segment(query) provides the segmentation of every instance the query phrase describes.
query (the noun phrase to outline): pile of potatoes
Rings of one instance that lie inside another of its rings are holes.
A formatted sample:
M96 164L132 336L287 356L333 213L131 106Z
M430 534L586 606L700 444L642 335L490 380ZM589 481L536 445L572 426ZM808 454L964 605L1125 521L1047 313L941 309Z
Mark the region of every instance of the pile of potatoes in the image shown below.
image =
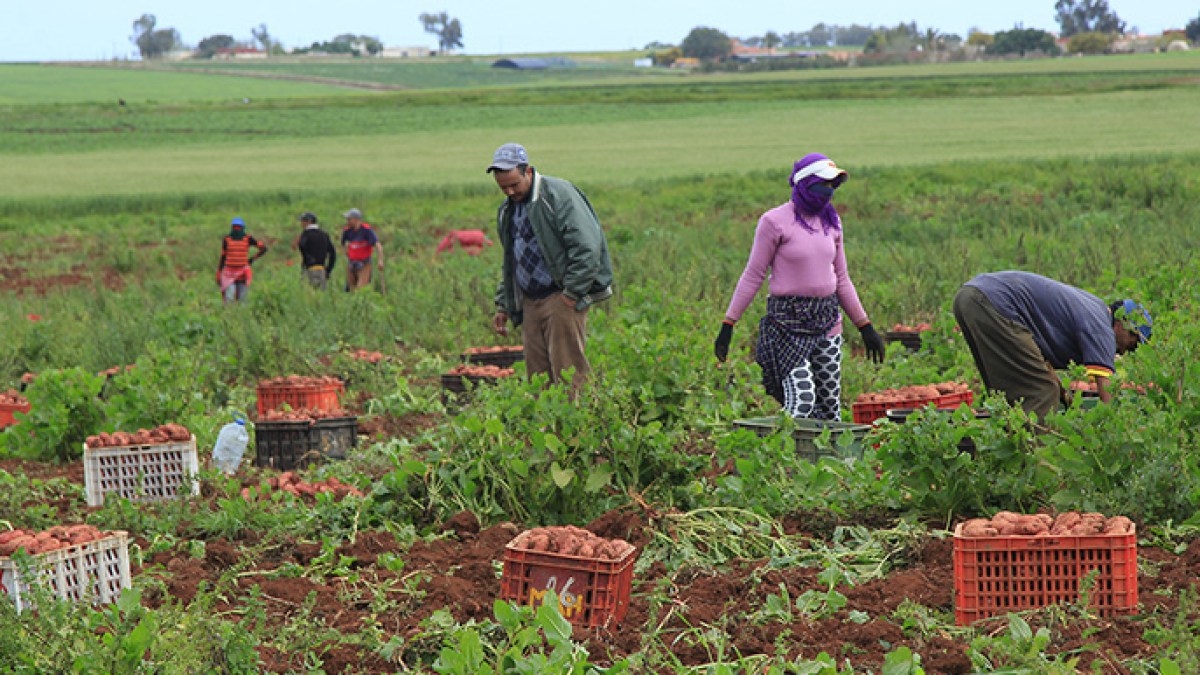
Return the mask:
M519 345L498 345L496 346L479 346L466 348L463 353L466 355L485 354L503 354L518 353L523 351L523 346Z
M22 407L29 404L28 403L27 399L14 389L10 389L0 393L0 405Z
M278 421L295 421L314 422L320 419L347 417L354 416L346 410L339 408L326 410L307 408L291 410L281 408L267 411L259 416L259 421L273 422Z
M615 561L623 558L634 550L634 546L621 539L604 539L584 529L570 525L566 526L539 527L524 531L512 540L511 545L515 548L529 551L555 553L585 558Z
M1124 516L1107 517L1103 514L1094 512L1082 513L1075 511L1064 512L1055 517L1045 514L1019 514L1001 510L990 519L978 518L964 521L960 535L967 537L978 537L1012 535L1035 536L1066 536L1119 535L1133 532L1134 525L1130 519Z
M345 385L339 378L330 376L310 376L290 375L288 376L282 376L261 380L258 384L259 387L274 387L278 386L301 387L314 387L335 386L341 388Z
M86 437L86 444L88 448L133 446L140 445L152 445L188 441L192 436L191 432L184 426L177 424L163 424L151 430L140 429L136 432L128 432L118 431L111 433L104 432Z
M348 352L348 356L352 359L374 364L383 361L385 358L381 352L377 351L372 351L364 349L357 349L352 351Z
M921 322L914 325L910 325L899 323L894 324L891 329L892 332L903 332L910 333L921 332L931 330L932 326L926 322Z
M90 525L63 526L59 525L40 532L27 531L20 529L0 533L0 556L10 556L19 549L23 549L31 555L50 552L101 539L110 534Z
M323 481L309 482L302 479L296 472L286 471L276 476L271 477L267 482L269 488L281 490L298 497L313 497L321 493L332 493L339 500L348 496L363 497L363 492L353 485L349 485L334 477L329 477ZM253 494L250 487L242 488L241 495L248 501L252 500Z
M445 374L452 376L460 376L475 377L496 378L507 377L514 374L515 370L511 368L504 368L493 365L456 365Z
M913 385L902 387L898 389L887 389L875 392L865 392L858 395L854 403L889 403L922 402L934 401L942 396L963 393L969 390L969 386L964 383L952 381L927 385Z

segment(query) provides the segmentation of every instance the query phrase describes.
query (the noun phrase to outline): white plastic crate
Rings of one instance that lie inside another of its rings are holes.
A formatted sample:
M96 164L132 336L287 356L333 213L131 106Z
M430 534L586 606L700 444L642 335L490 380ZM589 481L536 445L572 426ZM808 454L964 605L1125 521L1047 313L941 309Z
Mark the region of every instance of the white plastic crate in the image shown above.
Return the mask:
M11 557L0 557L0 594L7 594L15 604L18 611L22 611L29 606L30 582L44 584L60 599L77 601L88 600L96 604L114 602L122 590L131 586L131 580L127 532L116 531L101 539L32 556L34 563L31 578L23 573Z
M89 506L101 506L107 494L112 494L132 500L159 500L176 498L183 489L190 489L191 495L199 495L198 460L194 434L188 441L159 444L90 448L84 444L84 462L87 502Z

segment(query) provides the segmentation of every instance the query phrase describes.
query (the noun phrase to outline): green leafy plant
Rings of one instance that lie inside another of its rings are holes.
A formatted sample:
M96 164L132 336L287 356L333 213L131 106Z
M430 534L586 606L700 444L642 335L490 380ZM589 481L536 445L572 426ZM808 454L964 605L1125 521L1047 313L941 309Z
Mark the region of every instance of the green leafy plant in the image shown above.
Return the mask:
M22 416L19 431L0 434L0 441L8 453L26 458L64 462L81 457L83 443L87 436L101 430L105 421L103 406L98 396L103 382L102 378L79 367L43 372L24 392L31 406L30 412Z
M1067 675L1077 672L1078 658L1047 655L1046 650L1051 641L1050 630L1042 626L1035 633L1027 621L1017 614L1010 614L1008 618L1008 630L997 636L983 635L973 638L966 652L974 666L987 672L1035 672L1051 674Z
M587 650L572 641L572 627L557 609L559 600L552 589L536 610L497 600L492 608L502 636L498 643L490 643L478 629L469 626L460 628L447 635L445 645L432 667L436 672L452 675L471 675L493 673L567 673L583 675L594 673L615 674L629 672L627 665L619 662L603 669L590 663Z

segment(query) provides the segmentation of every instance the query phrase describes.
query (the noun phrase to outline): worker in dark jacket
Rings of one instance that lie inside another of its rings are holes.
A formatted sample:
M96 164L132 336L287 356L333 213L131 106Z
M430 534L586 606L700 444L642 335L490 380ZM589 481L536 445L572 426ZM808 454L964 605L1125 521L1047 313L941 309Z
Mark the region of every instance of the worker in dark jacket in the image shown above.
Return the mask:
M986 388L1003 392L1009 402L1043 418L1067 398L1056 370L1066 368L1072 363L1083 366L1094 381L1101 402L1111 401L1108 383L1115 370L1115 356L1133 351L1151 338L1152 318L1142 305L1128 298L1109 304L1087 291L1023 270L979 274L962 286L954 300L953 309L959 328L967 341Z
M294 243L294 247L300 251L302 259L302 275L313 287L324 290L327 286L328 279L336 263L336 249L327 233L319 227L317 216L313 213L306 211L300 215L299 219L302 225L302 231Z

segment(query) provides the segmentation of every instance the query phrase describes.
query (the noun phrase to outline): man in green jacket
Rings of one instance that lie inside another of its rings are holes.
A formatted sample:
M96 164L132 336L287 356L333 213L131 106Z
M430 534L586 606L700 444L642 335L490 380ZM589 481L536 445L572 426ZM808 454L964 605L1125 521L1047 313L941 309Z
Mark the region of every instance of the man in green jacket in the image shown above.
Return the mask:
M573 367L572 392L577 394L591 370L585 354L587 313L592 304L611 298L612 269L605 234L587 197L570 182L540 174L530 165L526 149L513 142L498 147L487 170L507 198L498 210L497 227L504 254L502 278L497 290L493 330L506 336L508 320L521 327L527 373L548 373L552 382L560 381L562 372Z

